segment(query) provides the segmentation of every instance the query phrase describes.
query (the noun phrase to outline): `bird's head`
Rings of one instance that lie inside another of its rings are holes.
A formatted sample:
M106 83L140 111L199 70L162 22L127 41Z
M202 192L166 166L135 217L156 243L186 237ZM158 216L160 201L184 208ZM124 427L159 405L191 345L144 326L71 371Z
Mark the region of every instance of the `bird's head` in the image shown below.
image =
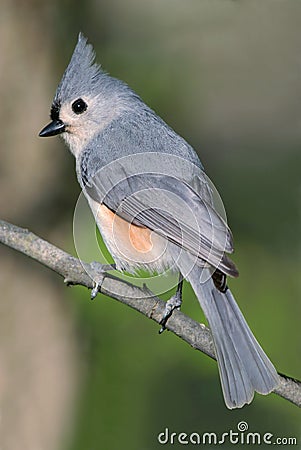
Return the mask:
M80 32L78 41L68 66L59 84L52 104L50 116L52 121L40 131L39 136L46 137L61 134L66 141L72 151L76 156L86 144L129 106L130 90L123 82L111 77L103 71L99 65L94 62L95 54L92 46L87 43L87 39Z

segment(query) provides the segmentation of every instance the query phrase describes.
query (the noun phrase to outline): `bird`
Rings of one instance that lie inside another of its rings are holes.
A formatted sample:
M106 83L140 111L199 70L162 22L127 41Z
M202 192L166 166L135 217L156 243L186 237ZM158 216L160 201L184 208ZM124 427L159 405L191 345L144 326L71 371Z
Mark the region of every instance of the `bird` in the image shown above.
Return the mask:
M274 366L255 338L227 285L227 277L238 277L238 270L229 256L234 250L232 234L227 224L222 208L216 207L214 189L195 150L157 115L126 83L111 76L96 63L94 49L83 34L79 33L78 39L70 61L57 88L50 111L51 122L40 131L39 136L44 137L61 135L75 158L77 178L94 216L103 239L114 260L114 268L132 273L144 269L152 273L163 273L168 269L179 275L176 293L167 301L162 319L160 332L164 331L174 310L180 308L182 301L182 288L184 279L190 283L207 319L212 334L225 404L229 409L240 408L252 402L255 392L265 395L273 391L279 384L279 377ZM100 287L96 279L92 295L96 295Z

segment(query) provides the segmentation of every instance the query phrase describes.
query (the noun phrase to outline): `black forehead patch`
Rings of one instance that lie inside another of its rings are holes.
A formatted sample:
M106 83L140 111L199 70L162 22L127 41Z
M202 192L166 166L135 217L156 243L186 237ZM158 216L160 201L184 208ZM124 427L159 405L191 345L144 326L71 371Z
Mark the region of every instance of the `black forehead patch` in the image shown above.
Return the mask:
M52 120L59 120L59 114L61 106L61 103L57 100L53 102L51 109L50 116Z

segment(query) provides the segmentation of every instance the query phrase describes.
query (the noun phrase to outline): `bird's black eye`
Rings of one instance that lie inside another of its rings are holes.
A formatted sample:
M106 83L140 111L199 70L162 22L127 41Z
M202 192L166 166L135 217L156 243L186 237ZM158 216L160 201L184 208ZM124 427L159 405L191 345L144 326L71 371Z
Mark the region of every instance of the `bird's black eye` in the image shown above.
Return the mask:
M72 103L72 109L74 113L78 115L84 113L82 112L86 111L88 106L83 99L80 98L76 100Z

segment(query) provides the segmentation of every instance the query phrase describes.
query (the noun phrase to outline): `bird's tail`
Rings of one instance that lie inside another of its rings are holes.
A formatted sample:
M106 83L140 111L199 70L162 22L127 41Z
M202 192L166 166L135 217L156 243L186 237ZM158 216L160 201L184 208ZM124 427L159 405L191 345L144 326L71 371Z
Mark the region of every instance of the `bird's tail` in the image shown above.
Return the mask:
M219 291L214 284L212 278L208 278L204 284L200 282L201 267L195 266L186 277L192 286L209 323L213 336L224 398L227 407L231 409L240 407L251 402L255 391L262 394L267 394L274 390L279 384L279 377L273 365L262 349L251 331L242 314L229 288L224 293Z

